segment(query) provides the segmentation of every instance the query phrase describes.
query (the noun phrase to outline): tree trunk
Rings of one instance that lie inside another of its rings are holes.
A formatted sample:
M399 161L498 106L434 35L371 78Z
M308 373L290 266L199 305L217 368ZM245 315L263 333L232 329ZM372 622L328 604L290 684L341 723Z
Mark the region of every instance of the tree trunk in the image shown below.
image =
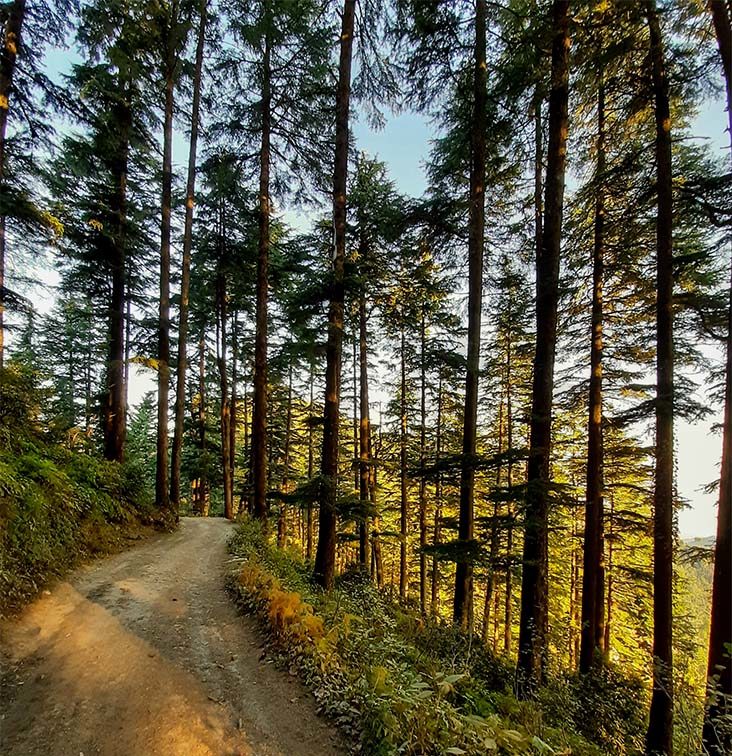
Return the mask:
M491 605L493 600L496 584L496 574L495 567L498 555L498 500L494 499L493 506L489 553L490 559L486 584L483 619L482 637L484 642L488 643L489 635ZM498 454L503 454L504 401L503 396L501 396L499 404L498 431ZM496 469L495 490L500 491L502 480L502 466L499 462Z
M219 332L217 342L219 379L220 383L220 416L221 454L224 500L224 516L228 519L233 519L233 493L231 488L230 465L230 414L228 384L226 361L226 281L224 273L220 270L217 276L217 304Z
M157 365L158 379L156 478L156 505L166 513L170 508L168 473L168 439L170 332L170 301L169 297L170 279L171 211L172 197L172 151L173 129L174 87L173 64L169 61L166 75L163 138L163 159L161 215L160 288Z
M598 119L593 260L593 284L591 330L591 369L589 391L588 445L584 536L581 631L580 673L587 674L595 661L601 662L604 639L604 610L603 461L603 431L602 426L603 408L602 385L604 247L605 199L604 193L605 169L605 100L604 85L601 80L598 92L597 115Z
M420 468L423 472L426 464L427 381L426 370L426 320L425 307L423 304L420 327ZM427 608L427 556L424 550L427 545L427 502L426 479L422 473L419 484L419 526L420 560L420 608L422 615L426 614Z
M346 242L346 192L348 165L348 130L352 55L356 0L344 0L340 41L340 55L336 105L335 159L333 187L333 211L335 246L334 252L332 289L328 317L328 337L326 351L326 378L321 473L322 477L318 541L314 571L315 581L328 590L332 587L335 573L336 531L337 517L336 509L338 462L339 420L343 325L344 284L343 280Z
M646 745L647 754L672 756L673 742L672 615L674 538L673 527L673 490L674 460L673 445L674 365L672 297L673 289L672 216L672 163L669 92L660 26L654 0L647 0L646 10L650 39L650 55L655 106L657 191L656 314L656 425L654 511L654 532L653 689Z
M710 683L715 682L716 693L727 696L726 702L715 695L708 698L703 731L703 742L710 754L720 754L732 752L732 738L728 731L726 736L716 731L715 719L725 713L729 716L732 697L732 663L730 659L730 645L732 641L732 614L728 600L732 592L732 283L731 279L728 318L723 444L713 582L710 635L707 676ZM722 0L712 0L710 4L714 25L724 69L730 135L732 139L732 30L728 8Z
M285 441L283 467L283 472L281 482L281 492L286 495L289 491L289 476L292 418L292 365L290 365L288 376L288 391L285 432ZM280 505L277 539L278 547L285 548L287 544L287 528L286 505L283 500Z
M471 132L471 154L468 255L468 334L461 478L458 535L459 540L466 545L474 540L474 461L476 453L478 399L482 302L485 198L487 77L486 42L486 0L476 0L473 89L473 114ZM471 621L473 593L473 565L467 559L456 564L453 618L455 623L466 629Z
M229 473L231 480L230 484L233 498L234 492L234 479L236 467L236 443L237 421L237 396L238 362L237 358L238 346L238 311L234 310L232 316L231 343L231 356L232 366L231 377L229 437L229 456L230 458Z
M401 601L405 601L407 596L408 584L407 546L408 532L408 498L406 469L407 465L407 441L406 350L405 327L402 321L400 340L400 431L399 439L400 459L400 560L399 583L399 596Z
M0 52L0 189L4 190L5 172L5 145L9 112L9 103L12 90L12 84L18 51L21 43L21 33L25 16L26 6L26 0L14 0L10 5L4 30L3 48ZM0 218L0 370L4 363L4 296L5 277L6 219L3 214Z
M198 35L195 59L191 116L191 130L189 146L182 261L177 364L176 371L176 395L171 464L170 495L171 505L178 514L180 502L180 473L183 441L185 406L190 279L194 201L195 194L196 162L201 94L201 87L207 16L208 0L201 0Z
M119 129L116 153L109 164L114 188L110 201L110 208L115 225L109 252L112 281L109 315L109 327L108 354L105 394L103 401L104 455L107 460L123 461L126 432L126 414L124 376L124 359L125 341L124 336L126 267L125 263L128 161L129 157L129 142L132 119L129 100L129 83L120 76L119 89L121 94L116 107L115 119Z
M270 164L271 110L271 83L270 42L268 33L265 37L262 84L259 195L259 236L257 270L257 287L254 383L254 393L252 430L253 507L255 516L262 520L266 519L268 510L266 495L267 489L267 384L268 272L270 241Z
M314 378L315 368L314 363L311 363L309 385L310 390L309 411L308 434L308 480L312 480L314 472L314 431L313 420L315 416L314 395ZM306 557L309 562L312 558L313 532L313 508L312 504L309 500L307 504L306 529Z
M442 370L440 369L438 386L437 421L436 433L435 464L438 465L441 459L442 445L443 388L443 377ZM440 542L441 534L442 500L442 476L438 471L435 486L435 507L433 545L437 546ZM437 557L433 555L432 564L431 603L431 612L433 616L437 616L439 609L439 563Z
M370 417L368 375L368 359L366 303L366 294L362 287L359 296L359 358L360 378L359 383L360 393L359 434L359 497L365 510L370 500L371 465L370 454ZM368 520L362 524L359 541L359 560L362 565L366 566L370 565Z
M519 692L523 695L543 679L545 668L547 623L548 619L548 515L550 471L550 448L556 341L560 247L565 173L568 114L569 21L567 0L555 0L553 6L552 79L549 108L549 136L541 253L537 261L537 291L536 314L537 332L532 397L531 430L526 505L518 666L517 673Z
M512 564L513 560L514 512L512 501L509 497L507 511L506 566L504 615L504 652L507 656L511 651L513 611L513 583ZM509 325L506 353L506 432L507 448L511 455L513 452L513 417L512 394L513 385L512 378L512 333ZM513 496L513 462L510 456L507 465L507 488L509 496ZM508 324L512 322L511 315L512 305L511 296L509 291L508 314Z
M199 396L198 419L198 426L202 465L199 477L199 513L204 517L207 513L206 502L208 482L207 477L207 449L206 404L205 363L205 332L203 329L199 341Z

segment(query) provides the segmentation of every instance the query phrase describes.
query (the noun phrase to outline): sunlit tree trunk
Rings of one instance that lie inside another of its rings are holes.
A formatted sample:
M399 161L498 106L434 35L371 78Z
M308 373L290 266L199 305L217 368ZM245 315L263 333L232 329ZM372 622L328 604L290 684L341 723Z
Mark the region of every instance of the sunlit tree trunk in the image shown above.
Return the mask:
M199 513L204 517L207 513L206 503L208 483L207 468L208 464L207 457L207 449L206 384L205 379L206 375L205 366L205 330L202 330L199 342L199 362L198 369L199 391L198 422L199 443L201 451L202 467L199 478Z
M463 443L458 534L458 539L466 545L474 540L474 461L476 450L482 302L485 200L486 125L487 89L486 28L486 0L476 0L473 87L473 114L471 130L471 150L468 261L468 334L465 399L463 426ZM453 621L466 629L472 618L473 583L473 566L468 560L456 563Z
M336 535L337 515L336 511L341 371L343 331L344 271L346 236L346 192L348 165L348 130L352 55L356 0L344 0L340 41L340 54L336 104L335 158L333 189L333 211L335 243L332 286L328 318L328 336L326 350L326 378L321 473L323 478L320 506L319 530L314 573L315 581L326 589L332 588L335 570Z
M359 395L360 402L359 423L359 495L364 508L371 499L370 484L371 480L370 437L371 433L370 424L369 390L368 381L368 358L366 302L365 292L362 288L359 294ZM371 561L368 521L364 521L360 530L359 547L359 560L362 565L368 566Z
M420 467L423 471L426 463L427 386L426 355L426 321L425 306L423 306L421 314L420 329L420 455ZM420 560L420 609L423 615L427 610L427 556L424 550L427 545L427 502L426 479L421 474L419 485L419 526Z
M314 472L314 428L313 421L315 416L314 393L314 379L315 367L313 362L310 366L309 387L309 411L308 434L308 480L312 480ZM308 561L312 559L313 543L313 508L312 504L309 500L307 504L306 523L306 557Z
M437 417L435 448L435 464L439 464L441 458L442 448L443 395L443 374L440 368L438 383ZM436 546L440 543L441 533L442 501L442 476L438 471L435 486L435 508L433 538L433 545ZM439 563L437 557L433 555L432 564L431 603L431 612L434 617L439 613L439 582L440 578Z
M493 502L489 552L489 565L485 591L482 633L483 641L487 643L489 638L491 610L496 584L496 575L495 568L498 556L498 500ZM498 431L498 454L503 454L504 428L504 399L502 395L499 404ZM495 487L498 492L502 484L502 464L498 463L496 470Z
M524 695L542 680L545 671L548 610L548 514L550 471L550 451L557 322L558 284L568 122L569 21L567 0L555 0L553 7L552 79L549 104L549 134L541 253L537 261L536 343L532 397L531 430L526 505L519 646L517 674L519 694Z
M281 482L281 492L286 495L289 491L289 479L290 457L292 422L292 401L293 389L292 366L290 363L288 375L288 389L286 419L285 430L285 441L283 465L283 472ZM280 509L278 521L278 527L277 540L279 548L285 548L287 544L287 528L286 505L284 501L280 503Z
M233 493L231 488L230 463L230 408L226 359L226 323L227 319L226 306L226 279L223 272L219 271L216 284L217 294L218 332L217 337L217 357L220 387L220 424L221 446L221 458L224 498L224 516L228 519L233 519Z
M266 33L262 69L261 132L259 190L259 240L257 266L257 284L253 417L252 422L252 446L253 506L255 516L260 519L266 519L268 509L266 496L267 488L267 378L268 276L270 240L270 186L271 90L270 37Z
M603 407L602 384L604 248L605 200L603 183L605 179L605 100L604 85L601 80L598 92L597 115L598 128L596 150L595 204L593 262L593 292L592 299L588 437L587 478L584 537L581 630L580 673L587 673L595 661L601 661L604 642L604 586L603 449Z
M408 535L408 501L407 478L407 398L406 393L407 389L406 372L406 342L404 316L402 312L402 322L400 336L400 429L399 437L400 463L400 543L399 596L402 601L406 600L408 587L407 539Z
M202 0L200 4L200 12L198 34L193 77L193 88L186 191L181 278L181 289L179 315L178 348L176 374L176 393L174 425L171 459L170 493L171 505L178 513L180 502L180 474L184 426L185 407L189 304L190 290L190 277L196 170L196 161L200 112L201 88L205 37L208 17L207 10L208 0Z
M656 129L655 149L656 163L657 222L656 277L656 420L654 509L653 638L653 688L646 746L646 754L673 756L673 661L672 656L674 531L673 526L673 491L674 459L673 445L674 375L673 316L672 310L673 274L672 230L673 224L672 187L672 161L669 90L660 25L654 0L647 0L646 10L650 39L650 59L653 86Z
M715 726L715 719L725 712L729 717L732 698L732 662L729 655L732 644L732 612L730 608L730 597L732 593L732 279L730 283L726 352L725 399L722 458L712 596L711 620L707 675L710 682L714 682L716 694L708 698L703 729L703 742L710 754L719 755L732 752L732 736L721 734ZM730 139L732 139L732 28L730 22L730 10L722 0L711 0L710 6L724 70ZM726 703L719 694L727 696Z

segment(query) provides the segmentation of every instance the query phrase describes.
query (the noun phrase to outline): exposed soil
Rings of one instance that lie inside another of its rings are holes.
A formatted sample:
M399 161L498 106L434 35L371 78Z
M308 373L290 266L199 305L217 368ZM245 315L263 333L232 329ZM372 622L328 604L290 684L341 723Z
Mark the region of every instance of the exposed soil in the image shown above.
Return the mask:
M113 756L187 756L251 754L266 756L329 756L346 752L336 734L317 716L311 695L295 680L263 659L261 640L252 621L240 615L225 592L226 542L232 525L221 519L184 518L177 533L158 536L147 542L81 570L27 607L19 616L0 625L3 665L0 692L0 752L6 756L75 756L97 754Z

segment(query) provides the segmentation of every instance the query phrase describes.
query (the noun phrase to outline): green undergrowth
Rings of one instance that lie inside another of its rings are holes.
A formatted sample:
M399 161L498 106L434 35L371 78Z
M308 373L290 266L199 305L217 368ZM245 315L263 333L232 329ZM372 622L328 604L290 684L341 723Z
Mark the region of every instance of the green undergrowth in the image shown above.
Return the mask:
M542 690L535 701L518 701L511 691L512 669L488 652L480 640L394 604L357 569L343 575L332 592L324 593L310 581L310 568L296 552L276 549L256 522L246 518L237 529L229 545L237 565L228 582L242 608L259 617L268 639L270 652L304 680L314 694L321 711L332 719L352 744L354 752L369 754L572 754L578 756L638 753L644 723L636 696L612 670L591 681L565 677Z
M144 480L134 464L123 465L103 460L86 446L70 447L38 422L32 387L22 375L5 369L0 387L0 558L0 615L15 611L53 578L59 576L89 557L118 550L143 533L151 521L151 511Z

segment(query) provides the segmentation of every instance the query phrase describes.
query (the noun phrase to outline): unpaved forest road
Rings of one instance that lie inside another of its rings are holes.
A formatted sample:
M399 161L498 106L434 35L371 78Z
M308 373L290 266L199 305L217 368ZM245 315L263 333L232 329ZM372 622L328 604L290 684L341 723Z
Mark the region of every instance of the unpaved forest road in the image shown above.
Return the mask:
M0 625L4 680L0 692L0 752L5 756L149 756L187 756L251 754L266 756L332 756L344 750L331 730L316 715L312 698L294 679L261 660L261 642L251 621L240 616L222 586L231 524L221 519L185 518L176 534L161 536L81 570L27 608L17 620Z

